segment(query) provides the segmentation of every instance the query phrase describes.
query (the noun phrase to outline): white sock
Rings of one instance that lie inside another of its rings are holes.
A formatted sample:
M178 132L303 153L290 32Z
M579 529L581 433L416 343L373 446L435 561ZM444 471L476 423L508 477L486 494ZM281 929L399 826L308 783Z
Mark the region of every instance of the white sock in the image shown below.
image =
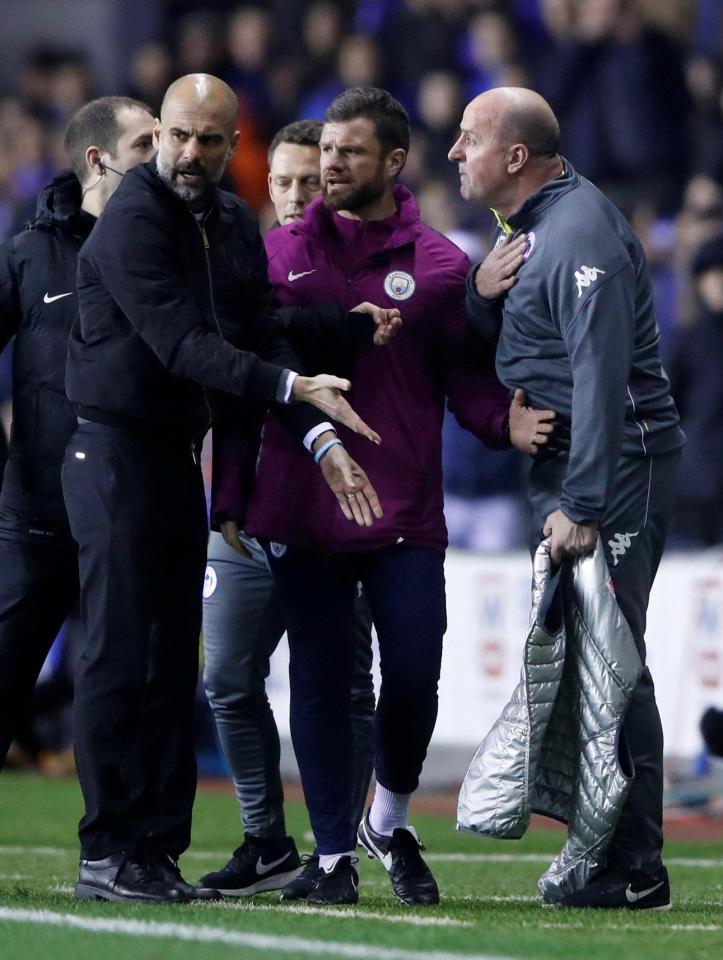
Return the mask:
M331 873L340 859L345 856L348 856L353 859L356 857L354 850L344 852L330 855L319 854L319 864L326 874Z
M377 782L369 817L371 827L375 832L385 836L391 836L397 827L408 827L408 807L411 794L394 793Z

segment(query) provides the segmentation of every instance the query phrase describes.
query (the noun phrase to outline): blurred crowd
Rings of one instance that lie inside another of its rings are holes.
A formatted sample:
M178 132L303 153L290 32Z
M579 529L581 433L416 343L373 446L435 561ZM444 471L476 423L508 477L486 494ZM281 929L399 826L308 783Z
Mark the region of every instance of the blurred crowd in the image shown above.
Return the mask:
M196 7L185 0L168 0L166 30L134 50L123 90L99 89L81 41L73 51L41 45L26 51L13 89L0 91L0 240L19 230L31 214L39 190L64 163L61 144L64 125L80 104L95 96L113 92L138 97L157 110L168 82L181 74L205 70L224 78L240 95L242 142L229 168L230 186L258 209L263 228L273 220L266 189L266 149L276 129L293 119L322 118L326 105L343 88L358 85L383 85L403 102L413 119L414 139L403 180L417 193L424 220L456 241L475 260L485 255L490 224L474 206L459 201L456 166L446 161L465 102L484 89L505 84L531 86L547 97L562 123L562 152L618 204L632 221L647 250L654 279L664 355L688 437L686 469L673 545L699 547L723 542L723 0L275 0L239 6L220 2ZM446 424L445 479L452 544L497 552L524 544L526 536L521 496L522 466L515 455L489 454L451 420ZM7 358L3 358L2 393L8 394Z

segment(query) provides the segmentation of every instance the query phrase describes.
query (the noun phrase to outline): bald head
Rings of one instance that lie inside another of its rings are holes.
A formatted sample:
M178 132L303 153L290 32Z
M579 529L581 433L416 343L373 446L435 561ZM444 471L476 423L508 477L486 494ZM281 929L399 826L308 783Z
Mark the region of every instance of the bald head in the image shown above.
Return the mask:
M234 129L238 118L238 98L230 86L220 79L210 74L198 73L183 76L172 83L166 91L161 108L161 122L170 111L183 110L198 111Z
M519 87L501 87L489 90L475 98L467 108L471 113L496 129L501 145L509 147L517 143L525 144L532 156L551 157L558 153L560 133L559 123L547 101L535 91Z
M238 112L238 100L232 89L217 77L199 73L181 77L168 88L162 104L160 120L155 121L154 138L158 147L157 166L159 175L176 194L194 209L201 210L209 206L213 186L221 179L228 161L235 151L240 135L236 127Z
M560 131L558 121L548 103L538 94L526 88L500 87L485 92L471 101L465 109L460 127L461 135L449 153L449 159L459 165L461 194L464 198L482 203L508 216L544 183L561 173L562 163L558 155Z

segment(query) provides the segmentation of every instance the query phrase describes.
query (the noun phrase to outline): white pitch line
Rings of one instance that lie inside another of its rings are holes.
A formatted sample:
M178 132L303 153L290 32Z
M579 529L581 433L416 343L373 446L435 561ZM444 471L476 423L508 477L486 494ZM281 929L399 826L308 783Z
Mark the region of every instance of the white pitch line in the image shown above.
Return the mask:
M482 853L476 854L454 853L425 853L425 859L430 862L447 863L550 863L555 855L554 851L549 853ZM66 856L78 857L76 849L39 846L0 845L0 857L7 855ZM666 859L667 866L709 869L723 869L723 858L705 858L671 857ZM212 860L228 858L228 851L192 850L183 854L183 860Z
M716 932L722 930L723 926L712 924L676 924L664 925L653 928L658 932L672 931L677 932ZM552 929L556 930L575 929L594 929L583 923L579 922L537 923L526 921L519 925L532 929ZM607 923L599 926L595 925L594 930L626 931L648 932L650 928L630 923Z
M203 943L221 943L275 953L330 955L358 960L510 960L500 956L434 951L424 951L342 942L316 940L299 937L246 933L205 925L198 925L86 917L58 912L0 907L0 920L29 924L71 928L92 933L114 934L168 940Z
M326 907L316 907L311 904L305 906L277 905L227 899L214 904L227 908L245 910L249 912L259 912L264 911L312 916L322 916L345 920L369 920L420 926L465 927L475 927L475 923L444 916L398 915L356 909L348 910Z

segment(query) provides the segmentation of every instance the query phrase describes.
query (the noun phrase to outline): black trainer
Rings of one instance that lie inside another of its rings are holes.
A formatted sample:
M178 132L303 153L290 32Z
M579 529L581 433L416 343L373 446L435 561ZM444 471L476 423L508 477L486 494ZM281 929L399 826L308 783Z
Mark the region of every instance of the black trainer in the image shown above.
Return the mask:
M340 857L329 872L319 867L319 877L314 887L306 898L306 902L311 903L332 905L353 904L358 903L358 875L354 865L358 861L356 857L345 855Z
M302 868L295 878L285 885L282 890L280 900L285 901L305 900L314 888L321 877L322 871L319 865L319 855L315 853L311 855L305 855L301 857Z
M176 884L164 879L155 863L145 859L135 858L128 853L120 852L99 860L80 859L78 882L75 887L75 898L83 899L114 901L133 901L157 903L164 902L186 903L191 899Z
M281 889L298 875L301 863L294 840L290 837L279 839L268 839L247 835L242 845L234 851L232 857L222 870L207 874L201 878L197 886L201 890L208 888L218 890L223 896L249 896L261 892Z
M558 902L558 906L571 907L609 909L619 908L634 910L651 909L664 911L671 909L671 900L668 874L666 867L661 867L657 872L614 869L604 871L579 890L567 895Z
M217 889L196 887L190 884L183 878L177 861L172 855L158 853L151 856L151 861L157 869L162 879L172 884L189 900L219 900L223 898Z
M367 810L358 828L358 841L367 852L370 859L378 859L388 871L394 893L406 905L436 905L440 901L438 886L430 870L421 856L420 851L424 849L413 827L396 828L391 837L377 833L371 828L369 820L369 810Z

